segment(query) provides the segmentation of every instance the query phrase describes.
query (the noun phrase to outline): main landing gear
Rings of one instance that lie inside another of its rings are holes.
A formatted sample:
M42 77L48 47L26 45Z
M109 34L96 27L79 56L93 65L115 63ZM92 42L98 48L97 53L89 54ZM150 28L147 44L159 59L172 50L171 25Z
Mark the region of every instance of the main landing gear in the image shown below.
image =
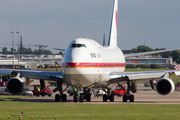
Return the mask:
M61 94L56 94L55 97L55 101L58 102L61 100L63 101L61 102L66 102L67 101L67 97L65 93L64 95L63 92L69 87L67 86L63 91L62 88L62 82L58 81L57 82L57 87L52 91L54 92L59 91L60 93Z
M110 102L114 102L114 94L110 94L110 90L109 88L107 92L106 93L108 94L104 94L103 97L103 102L107 102L108 98L110 101ZM104 91L105 91L105 90L104 89Z
M127 102L128 99L130 102L134 102L134 95L131 95L130 92L131 90L133 93L137 92L136 81L129 81L128 79L127 86L127 93L124 95L123 96L122 100L123 98L123 102Z

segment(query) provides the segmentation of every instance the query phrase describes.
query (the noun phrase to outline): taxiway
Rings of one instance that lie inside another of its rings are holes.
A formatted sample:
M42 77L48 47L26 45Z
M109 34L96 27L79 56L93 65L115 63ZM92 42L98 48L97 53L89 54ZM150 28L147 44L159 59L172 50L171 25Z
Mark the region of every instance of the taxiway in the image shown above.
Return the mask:
M155 92L157 91L139 91L133 95L135 95L135 101L133 102L122 102L122 97L116 97L115 95L115 99L114 102L109 102L111 101L104 102L102 101L102 97L95 98L92 94L91 98L91 102L87 102L85 101L82 103L80 104L130 104L128 103L135 104L180 104L180 91L175 91L171 94L166 96L162 96L157 93ZM21 101L38 102L48 102L57 103L54 99L55 99L54 96L56 94L52 94L54 95L50 97L47 96L43 97L41 96L37 97L35 96L21 99L23 100ZM71 96L67 95L67 102L62 102L60 101L59 103L74 103L73 100L73 96ZM79 102L78 102L76 103L81 103Z

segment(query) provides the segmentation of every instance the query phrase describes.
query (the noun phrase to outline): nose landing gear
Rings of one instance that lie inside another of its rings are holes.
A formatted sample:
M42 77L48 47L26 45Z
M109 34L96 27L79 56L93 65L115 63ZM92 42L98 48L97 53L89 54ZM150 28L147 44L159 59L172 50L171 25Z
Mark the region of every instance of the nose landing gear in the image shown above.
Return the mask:
M76 89L78 90L74 93L73 100L75 102L79 102L77 101L82 102L84 102L84 98L88 103L89 101L90 103L91 99L90 89L86 89L88 90L84 89L82 94L81 92L80 94L80 89Z

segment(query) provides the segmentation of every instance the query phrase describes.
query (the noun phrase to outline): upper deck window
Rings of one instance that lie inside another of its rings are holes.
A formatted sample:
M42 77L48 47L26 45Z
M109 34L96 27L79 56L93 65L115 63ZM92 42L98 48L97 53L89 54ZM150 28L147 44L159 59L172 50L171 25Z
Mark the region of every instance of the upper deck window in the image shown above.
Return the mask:
M86 47L85 44L72 44L71 47L75 48L76 47Z

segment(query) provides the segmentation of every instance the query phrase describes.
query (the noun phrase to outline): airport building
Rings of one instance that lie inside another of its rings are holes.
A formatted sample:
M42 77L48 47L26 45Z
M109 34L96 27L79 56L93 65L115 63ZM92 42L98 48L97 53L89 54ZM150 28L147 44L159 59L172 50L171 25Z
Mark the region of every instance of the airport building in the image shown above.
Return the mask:
M147 56L135 57L131 58L127 58L126 61L126 65L130 64L133 65L139 65L137 64L145 65L149 65L149 66L153 64L157 64L161 66L162 67L171 67L169 66L173 64L172 57L164 58L161 56L154 57L154 56L149 55Z
M37 69L37 66L42 65L48 64L49 65L54 65L56 61L59 65L62 59L62 56L60 55L27 55L23 54L21 55L20 56L20 61L18 61L19 56L17 55L15 55L14 64L15 68L18 68L18 63L21 68L31 69L33 70ZM13 64L13 55L10 55L0 54L0 68L12 68Z
M60 55L21 55L20 60L20 61L25 62L36 62L37 64L37 66L44 64L46 64L50 65L55 64L56 61L59 65L62 59L62 56Z

